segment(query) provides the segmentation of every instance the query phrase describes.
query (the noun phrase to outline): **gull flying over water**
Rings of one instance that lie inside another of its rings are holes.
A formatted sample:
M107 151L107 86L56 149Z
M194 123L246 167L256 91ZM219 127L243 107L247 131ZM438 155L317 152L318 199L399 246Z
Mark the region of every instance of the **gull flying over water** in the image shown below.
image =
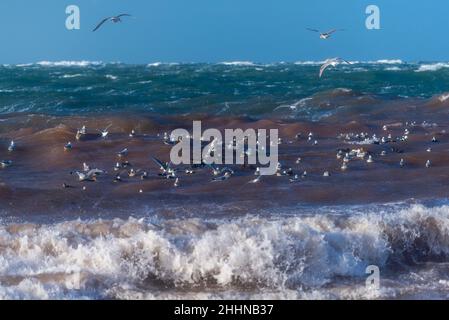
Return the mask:
M104 170L96 169L92 169L86 173L77 171L73 172L71 172L71 174L75 174L77 175L80 182L89 181L95 181L97 176L101 174L104 174L105 172Z
M106 139L109 133L109 129L112 125L111 123L110 125L105 128L106 129L100 130L99 131L100 133L102 138L105 139Z
M171 168L171 162L165 163L158 159L154 157L151 157L152 161L156 163L161 171L161 173L160 175L167 178L167 179L176 178L175 170Z
M351 64L351 63L343 59L336 57L338 58L327 59L321 67L320 70L319 77L321 78L325 70L330 66L335 67L340 64L342 63Z
M117 23L122 22L121 18L124 17L131 17L131 15L129 14L120 14L120 15L109 17L108 17L104 19L97 25L93 31L94 32L98 30L103 24L109 21L114 22L112 23Z
M325 32L322 32L316 29L309 28L305 28L308 30L314 32L319 33L319 34L320 39L326 40L331 37L332 34L338 31L342 31L344 30L333 29L329 31Z

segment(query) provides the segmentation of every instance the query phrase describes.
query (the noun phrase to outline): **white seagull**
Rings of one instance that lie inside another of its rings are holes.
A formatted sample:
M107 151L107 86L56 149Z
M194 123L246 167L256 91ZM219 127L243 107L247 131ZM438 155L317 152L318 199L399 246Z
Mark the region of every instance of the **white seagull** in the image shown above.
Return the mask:
M305 28L310 31L319 33L320 40L321 39L326 40L331 37L332 34L338 31L344 31L341 29L333 29L329 31L325 32L322 32L316 29L309 28Z
M0 161L0 168L4 168L8 167L12 165L12 161L10 160L4 160Z
M319 76L321 78L324 72L327 68L331 66L334 67L342 63L351 64L351 63L343 59L337 57L335 58L327 59L323 65L321 66Z
M105 139L106 139L109 133L108 129L109 131L109 129L112 125L111 123L110 125L105 128L106 129L100 130L99 131L100 133L102 138Z
M104 19L97 25L93 31L94 32L98 30L103 24L109 21L114 22L112 23L117 23L122 22L121 18L126 16L127 17L131 17L131 15L129 14L120 14L120 15L109 17L108 17Z
M259 183L263 176L262 175L258 175L254 180L253 178L250 182L249 180L249 183L254 184Z
M9 153L10 152L13 152L15 150L16 146L15 142L14 142L12 139L8 148Z
M77 175L80 182L89 181L95 181L97 176L100 174L104 174L105 172L105 171L97 169L93 169L86 173L77 171L73 172L71 172L71 174L75 174Z

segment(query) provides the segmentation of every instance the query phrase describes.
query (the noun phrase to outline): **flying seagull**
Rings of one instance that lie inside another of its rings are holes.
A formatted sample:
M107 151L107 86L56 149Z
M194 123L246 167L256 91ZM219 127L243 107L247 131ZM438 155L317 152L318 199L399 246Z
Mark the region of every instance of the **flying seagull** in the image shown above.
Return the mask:
M86 173L80 172L79 171L71 172L72 175L77 175L80 182L89 181L96 181L96 177L101 174L104 174L105 172L105 171L97 169L92 169Z
M109 21L114 22L112 23L117 23L122 22L121 18L126 16L127 17L131 17L131 15L129 14L120 14L120 15L109 17L106 18L101 21L96 27L93 31L94 32L98 30L103 24Z
M111 123L110 125L105 128L106 129L100 130L99 131L100 133L102 138L105 139L106 139L109 133L108 129L109 131L109 129L112 125Z
M171 168L171 162L165 163L158 159L154 157L151 157L152 160L159 166L162 173L160 175L167 178L168 179L176 178L175 170Z
M306 28L306 29L310 31L319 33L320 40L321 39L326 40L326 39L330 38L332 34L338 31L342 31L343 30L333 29L327 32L322 32L316 29Z
M330 66L335 67L339 64L344 63L351 64L351 63L343 59L336 57L338 58L327 59L321 67L320 70L319 77L321 78L325 70Z

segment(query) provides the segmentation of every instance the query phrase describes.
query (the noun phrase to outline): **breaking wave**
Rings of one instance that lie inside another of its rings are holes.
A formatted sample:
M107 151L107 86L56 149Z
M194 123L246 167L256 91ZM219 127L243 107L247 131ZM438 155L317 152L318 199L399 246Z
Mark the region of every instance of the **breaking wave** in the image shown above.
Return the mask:
M415 295L435 287L444 294L449 293L449 277L446 272L437 277L427 268L425 272L418 267L425 264L435 269L449 259L449 206L427 207L420 204L398 208L394 206L368 210L363 208L323 209L313 214L301 214L264 217L250 216L226 220L203 220L196 218L181 220L136 219L118 220L71 221L51 224L3 223L0 229L0 298L23 299L108 298L143 299L189 297L194 298L219 297L240 298L373 298L373 292L364 288L365 270L368 265L377 265L388 280L374 297L381 298Z
M254 66L255 64L253 62L249 61L230 61L228 62L223 62L219 63L219 64L227 66Z
M48 67L81 67L96 66L103 65L103 63L98 61L54 61L56 62L48 61L41 61L36 63L36 65Z
M424 64L420 65L416 72L422 72L437 71L442 69L449 68L449 63L445 63L439 62L441 63L428 64Z

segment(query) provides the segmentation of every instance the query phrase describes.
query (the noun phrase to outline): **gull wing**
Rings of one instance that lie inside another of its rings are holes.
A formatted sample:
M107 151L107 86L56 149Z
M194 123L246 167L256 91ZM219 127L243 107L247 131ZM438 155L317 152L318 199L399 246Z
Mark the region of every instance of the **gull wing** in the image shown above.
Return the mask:
M151 157L151 158L153 161L154 162L158 165L159 165L161 169L165 170L169 169L168 168L167 164L164 163L158 159L154 157Z
M111 19L111 17L109 17L104 19L95 27L96 28L92 31L94 32L98 30L103 24Z
M306 30L314 32L316 32L320 33L320 31L316 29L308 28L306 28Z
M339 31L337 29L333 29L329 31L324 34L330 35L336 32L337 31Z
M97 169L93 169L89 171L86 176L88 177L92 177L100 174L104 174L106 172L103 170Z
M324 72L331 64L331 62L327 61L320 67L320 71L319 76L321 78Z
M78 171L74 171L76 172L72 172L71 174L76 174L78 177L79 181L84 181L88 178L87 177L85 174Z
M124 16L131 17L132 17L132 15L125 13L123 14L121 14L117 16L117 18L124 17Z
M352 63L344 59L339 58L340 61L345 63L351 65Z

